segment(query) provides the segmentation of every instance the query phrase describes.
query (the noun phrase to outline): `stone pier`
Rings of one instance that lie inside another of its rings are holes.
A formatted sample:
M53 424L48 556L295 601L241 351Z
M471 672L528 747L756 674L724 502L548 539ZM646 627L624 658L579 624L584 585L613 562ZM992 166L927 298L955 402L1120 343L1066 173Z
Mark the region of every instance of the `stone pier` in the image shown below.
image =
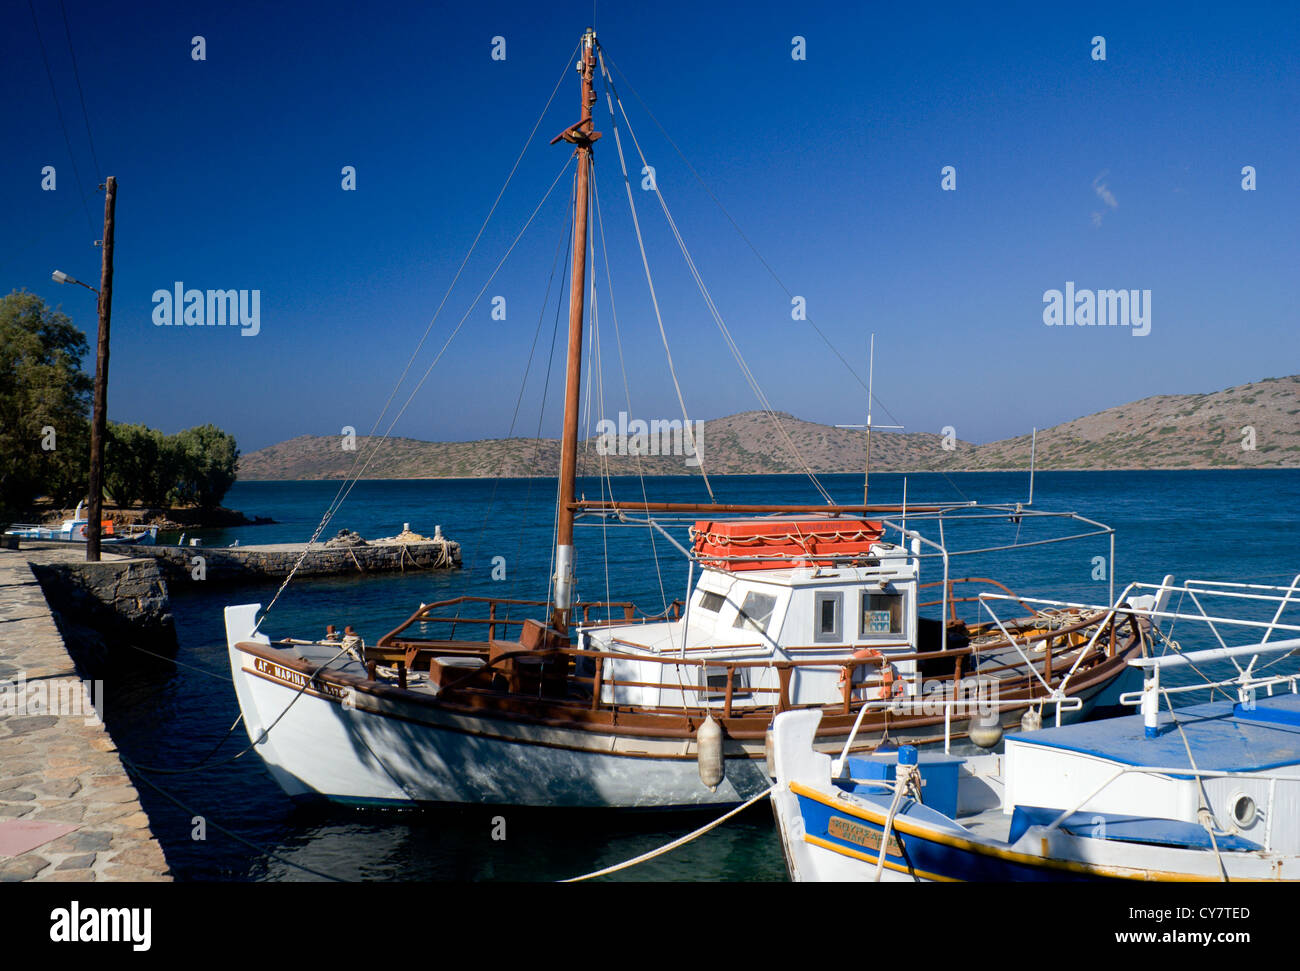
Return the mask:
M0 551L0 881L170 880L166 860L110 736L82 689L83 674L73 660L34 571L49 570L52 577L65 574L84 553L84 548ZM143 573L105 553L105 563L90 571L88 583L117 583L109 600L131 604L131 590L142 591L142 612L156 617L164 604L150 601L156 564L146 560ZM74 601L78 595L75 588L67 596Z
M138 547L133 555L157 560L169 583L188 583L200 580L207 583L271 581L287 576L304 551L304 544L287 543L231 547L177 546ZM297 573L298 577L414 571L458 568L461 564L460 545L454 541L442 539L419 542L393 542L375 541L355 546L315 545L308 550Z

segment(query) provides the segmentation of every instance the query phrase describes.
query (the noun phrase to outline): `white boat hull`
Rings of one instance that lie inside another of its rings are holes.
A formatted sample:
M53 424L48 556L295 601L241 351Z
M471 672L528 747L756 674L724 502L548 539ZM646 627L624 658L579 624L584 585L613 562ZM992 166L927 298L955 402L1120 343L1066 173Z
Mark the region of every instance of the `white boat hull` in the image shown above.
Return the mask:
M769 786L760 745L756 754L737 745L725 760L725 778L713 792L701 783L693 740L686 746L681 739L638 738L463 715L426 705L415 706L346 691L334 698L310 689L300 692L301 676L238 648L239 640L269 643L264 636L232 635L228 646L236 691L251 741L267 734L255 748L280 786L292 797L325 797L333 801L369 805L466 804L567 807L686 808L739 803ZM256 607L227 607L228 630L249 629ZM248 622L232 622L232 613L248 610Z
M349 804L407 806L433 804L614 808L657 810L736 805L770 786L763 741L727 739L724 748L724 778L714 791L701 782L695 739L557 726L496 714L475 715L385 692L358 691L340 676L301 691L305 675L247 649L250 645L270 645L265 635L252 633L259 604L226 607L228 650L235 687L249 736L277 783L293 798L323 798ZM944 727L941 722L909 733L914 743L942 744ZM818 738L819 749L838 752L848 737ZM1084 710L1067 715L1068 721L1086 712L1097 689L1083 693ZM877 741L863 737L854 751L872 749Z

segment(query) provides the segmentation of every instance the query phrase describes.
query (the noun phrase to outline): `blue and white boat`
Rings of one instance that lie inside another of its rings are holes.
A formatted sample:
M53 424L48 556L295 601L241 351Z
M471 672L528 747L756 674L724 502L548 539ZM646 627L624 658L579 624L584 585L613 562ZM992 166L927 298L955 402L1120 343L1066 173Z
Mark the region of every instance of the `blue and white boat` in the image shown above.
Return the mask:
M5 530L5 535L36 542L86 543L89 520L82 516L82 503L79 503L71 519L65 519L59 527L31 524L15 524ZM101 537L101 545L155 545L159 526L125 526L119 531L110 520L103 520L104 527Z
M1300 880L1300 673L1270 673L1300 648L1300 624L1281 622L1286 609L1300 607L1299 577L1288 587L1196 581L1150 587L1154 595L1129 597L1137 583L1116 602L1127 612L1176 622L1183 619L1204 623L1221 646L1192 652L1165 637L1166 654L1129 661L1144 674L1143 688L1120 699L1140 706L1140 714L1007 735L1003 751L964 757L918 751L911 745L838 760L813 748L820 712L794 711L778 714L773 728L774 809L790 875L794 880L987 881L1082 881L1128 879L1152 881ZM1236 673L1222 680L1162 687L1161 672L1201 672L1217 662L1231 662ZM1202 607L1213 598L1233 602L1248 616L1226 617ZM1179 708L1171 700L1191 691L1208 691L1215 700ZM1192 598L1197 612L1165 611L1170 593ZM1230 647L1224 637L1245 631L1252 642Z

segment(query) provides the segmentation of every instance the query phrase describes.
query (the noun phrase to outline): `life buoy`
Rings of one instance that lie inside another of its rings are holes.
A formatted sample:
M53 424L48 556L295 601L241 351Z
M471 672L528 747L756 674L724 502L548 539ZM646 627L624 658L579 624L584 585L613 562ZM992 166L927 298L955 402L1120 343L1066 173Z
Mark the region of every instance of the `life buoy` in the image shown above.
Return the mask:
M877 661L878 680L874 679L869 683L860 683L851 690L856 700L887 700L900 695L905 691L904 684L898 679L896 667L884 661L884 655L876 649L865 648L854 652L851 657L855 660ZM846 683L851 683L855 666L847 665L842 668L839 683L841 691ZM870 665L858 665L866 670L870 671ZM875 691L874 697L866 693L871 690ZM865 692L860 696L856 696L859 691Z

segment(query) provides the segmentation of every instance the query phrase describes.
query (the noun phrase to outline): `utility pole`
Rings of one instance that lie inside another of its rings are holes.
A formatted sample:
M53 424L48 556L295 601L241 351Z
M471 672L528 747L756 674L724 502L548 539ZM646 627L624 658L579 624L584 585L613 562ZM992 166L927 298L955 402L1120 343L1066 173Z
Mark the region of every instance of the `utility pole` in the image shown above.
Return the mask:
M109 358L109 343L112 290L116 179L110 175L103 186L106 192L102 253L101 285L98 295L98 332L96 350L96 367L93 392L89 476L89 507L86 531L86 562L100 562L101 545L104 441L106 432L106 398Z

